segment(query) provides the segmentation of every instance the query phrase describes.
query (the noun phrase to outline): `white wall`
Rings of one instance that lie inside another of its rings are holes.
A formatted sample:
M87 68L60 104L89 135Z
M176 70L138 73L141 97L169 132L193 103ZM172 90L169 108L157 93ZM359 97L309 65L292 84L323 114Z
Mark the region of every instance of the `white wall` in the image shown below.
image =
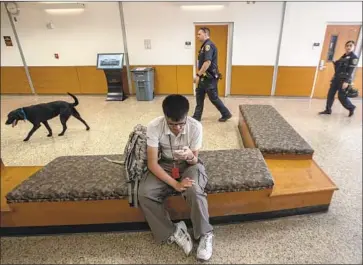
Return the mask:
M60 15L52 15L48 14L41 8L33 3L20 3L20 14L17 18L16 27L27 62L28 66L49 66L84 65L95 65L96 61L97 53L104 52L123 52L123 45L119 12L118 6L118 2L108 2L106 3L97 2L93 3L86 3L86 9L82 14ZM9 65L17 61L10 59L10 55L6 52L6 58L3 65ZM45 27L48 22L53 22L55 29L50 30ZM59 53L60 60L54 58L54 53Z
M131 64L176 65L194 65L194 44L195 35L193 23L220 22L234 22L232 61L232 65L274 65L280 28L282 6L282 2L258 2L253 5L249 5L244 2L234 2L226 3L226 7L222 10L212 11L185 11L180 8L181 3L159 2L124 2L124 10ZM16 25L28 65L32 66L73 65L95 65L97 52L123 52L123 44L118 6L117 2L86 2L86 9L84 13L77 15L62 16L50 15L38 8L34 8L34 3L19 3L21 10ZM319 60L327 22L337 22L362 21L362 3L326 2L321 3L307 2L288 2L280 56L280 65L291 66L299 65L306 66L315 66ZM22 64L6 12L2 8L1 19L1 66L16 66ZM11 35L15 47L5 47L3 35ZM144 50L144 39L151 39L152 50ZM185 49L184 41L192 41L192 49ZM48 22L54 22L55 29L50 30L45 27ZM320 48L313 50L312 46L313 42L321 42ZM56 60L53 53L59 53L60 59ZM350 12L341 12L346 9Z
M279 63L283 66L316 66L319 61L324 40L327 22L358 22L358 24L362 22L362 2L328 2L324 3L310 2L287 2L286 14ZM311 48L314 42L320 42L320 47L316 49Z
M16 42L15 37L11 28L10 22L4 5L5 4L1 3L1 46L1 62L1 66L21 66L23 65L19 51ZM13 46L8 47L5 45L3 36L10 36L13 44Z
M194 42L195 38L194 25L195 22L203 23L208 22L234 22L233 52L232 65L273 65L275 61L282 8L282 3L257 3L254 5L248 5L244 2L236 2L228 3L223 10L193 11L180 9L181 3L172 3L158 2L148 3L126 2L124 6L125 20L127 32L128 47L130 55L130 63L135 65L140 64L173 65L190 65L194 64ZM144 49L144 39L151 39L151 50ZM184 46L185 41L191 41L192 45L191 49L185 49Z

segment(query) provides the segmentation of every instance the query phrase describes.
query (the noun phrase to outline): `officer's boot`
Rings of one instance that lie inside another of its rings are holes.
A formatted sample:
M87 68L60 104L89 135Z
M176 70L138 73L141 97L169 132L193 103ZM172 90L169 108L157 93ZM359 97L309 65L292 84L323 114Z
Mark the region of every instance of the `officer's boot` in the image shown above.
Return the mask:
M354 112L356 107L353 108L349 110L349 114L348 117L350 117L354 115Z
M325 114L330 115L331 113L332 112L328 110L324 110L324 111L319 112L319 115L324 115Z

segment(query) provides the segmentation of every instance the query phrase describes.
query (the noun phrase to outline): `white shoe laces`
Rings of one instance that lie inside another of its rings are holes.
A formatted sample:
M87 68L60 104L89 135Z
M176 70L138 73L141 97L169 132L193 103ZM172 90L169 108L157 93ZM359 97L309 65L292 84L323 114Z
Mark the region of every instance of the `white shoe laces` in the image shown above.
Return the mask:
M205 235L201 238L200 245L200 247L199 245L201 251L209 249L213 248L212 247L212 242L213 234L211 233L209 233Z
M183 230L185 229L180 229L178 232L177 238L178 237L180 241L180 243L179 241L180 245L182 245L183 247L187 246L185 245L190 243L190 242L189 238L186 233L187 232Z
M172 236L169 238L168 243L176 242L177 244L183 248L186 248L190 243L190 239L188 236L187 231L180 227L178 227L176 233Z

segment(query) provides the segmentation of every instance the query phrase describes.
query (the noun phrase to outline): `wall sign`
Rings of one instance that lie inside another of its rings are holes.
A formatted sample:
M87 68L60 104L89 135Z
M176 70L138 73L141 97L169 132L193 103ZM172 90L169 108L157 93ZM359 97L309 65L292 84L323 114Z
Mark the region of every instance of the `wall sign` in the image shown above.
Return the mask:
M191 41L185 41L185 47L186 49L190 49L191 47Z
M151 40L149 39L145 39L144 41L144 45L145 49L151 49Z
M13 46L13 44L10 36L5 36L3 37L5 42L6 46Z

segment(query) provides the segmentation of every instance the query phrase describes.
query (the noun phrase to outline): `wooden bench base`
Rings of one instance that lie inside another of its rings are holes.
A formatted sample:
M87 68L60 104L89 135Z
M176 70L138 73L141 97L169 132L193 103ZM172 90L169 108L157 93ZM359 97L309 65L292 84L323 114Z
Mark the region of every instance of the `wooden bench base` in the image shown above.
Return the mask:
M229 221L237 221L261 219L321 211L326 211L330 204L333 194L337 187L313 161L283 160L265 160L275 181L274 190L268 190L211 194L208 197L210 217L213 223ZM130 208L126 200L109 200L103 201L20 203L9 204L10 210L4 211L2 203L1 220L1 234L6 235L28 233L46 233L52 231L66 231L64 229L75 232L75 227L82 227L88 229L95 229L101 231L113 228L119 230L147 227L140 209ZM187 219L189 215L188 207L181 196L168 198L167 206L173 220ZM10 189L31 175L23 173L23 179L17 174L12 185L6 185ZM1 180L7 179L10 183L13 176L5 176ZM36 167L29 167L28 171L33 173ZM21 168L13 168L13 175L18 169L18 174ZM29 229L29 227L37 227L37 229ZM8 192L3 190L3 196Z

